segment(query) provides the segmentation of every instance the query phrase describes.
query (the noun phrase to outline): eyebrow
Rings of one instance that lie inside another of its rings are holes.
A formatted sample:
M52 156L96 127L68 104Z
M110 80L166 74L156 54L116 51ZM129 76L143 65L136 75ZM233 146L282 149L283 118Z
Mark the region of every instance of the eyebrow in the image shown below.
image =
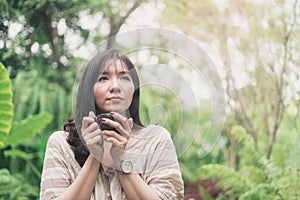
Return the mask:
M121 71L117 73L119 74L117 75L122 75L126 74L130 75L129 71ZM101 75L107 75L111 74L107 71L103 71L103 72L99 74Z

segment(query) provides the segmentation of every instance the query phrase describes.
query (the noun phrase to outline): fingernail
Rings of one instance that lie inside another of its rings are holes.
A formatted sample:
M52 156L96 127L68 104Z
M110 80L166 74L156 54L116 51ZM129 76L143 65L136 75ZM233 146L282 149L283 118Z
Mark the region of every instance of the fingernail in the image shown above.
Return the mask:
M104 122L107 120L104 118L102 118L101 121Z
M111 116L112 115L116 114L114 112L110 112Z

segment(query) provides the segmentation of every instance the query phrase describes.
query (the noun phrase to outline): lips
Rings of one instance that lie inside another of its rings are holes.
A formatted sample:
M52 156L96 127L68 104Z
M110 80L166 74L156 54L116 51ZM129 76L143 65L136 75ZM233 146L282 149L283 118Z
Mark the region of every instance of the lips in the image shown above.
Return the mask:
M114 97L110 97L106 99L110 101L112 100L112 101L116 100L117 101L123 100L125 99L119 96L112 96Z

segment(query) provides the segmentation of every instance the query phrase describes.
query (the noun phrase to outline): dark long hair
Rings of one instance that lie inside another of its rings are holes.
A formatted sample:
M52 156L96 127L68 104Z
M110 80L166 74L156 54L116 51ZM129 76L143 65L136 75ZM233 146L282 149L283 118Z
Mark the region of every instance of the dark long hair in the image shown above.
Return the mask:
M128 57L119 51L115 49L109 49L97 55L90 61L85 69L81 78L78 90L75 109L74 117L69 118L67 122L65 123L64 128L65 131L70 132L67 140L75 154L75 158L82 167L83 165L89 154L89 153L81 139L81 132L82 120L84 116L88 116L88 112L92 111L98 115L98 109L95 102L95 96L93 90L94 85L99 75L104 69L108 60L120 60L125 63L133 80L134 86L134 92L132 100L128 110L130 116L135 124L144 127L140 120L139 112L140 98L140 84L137 72L134 66Z

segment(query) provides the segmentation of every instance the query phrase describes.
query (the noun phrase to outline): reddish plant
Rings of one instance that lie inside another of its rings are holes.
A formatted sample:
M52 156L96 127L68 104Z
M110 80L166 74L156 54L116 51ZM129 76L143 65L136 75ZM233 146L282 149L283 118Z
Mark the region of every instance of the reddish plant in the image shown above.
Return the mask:
M196 200L205 200L205 196L209 195L212 199L216 199L220 193L222 191L216 187L217 182L218 184L218 179L214 178L216 179L209 180L211 179L204 179L200 180L196 183L192 184L187 184L186 186L186 190L184 199L187 200L191 199ZM203 193L200 188L206 192L206 194L203 194Z

